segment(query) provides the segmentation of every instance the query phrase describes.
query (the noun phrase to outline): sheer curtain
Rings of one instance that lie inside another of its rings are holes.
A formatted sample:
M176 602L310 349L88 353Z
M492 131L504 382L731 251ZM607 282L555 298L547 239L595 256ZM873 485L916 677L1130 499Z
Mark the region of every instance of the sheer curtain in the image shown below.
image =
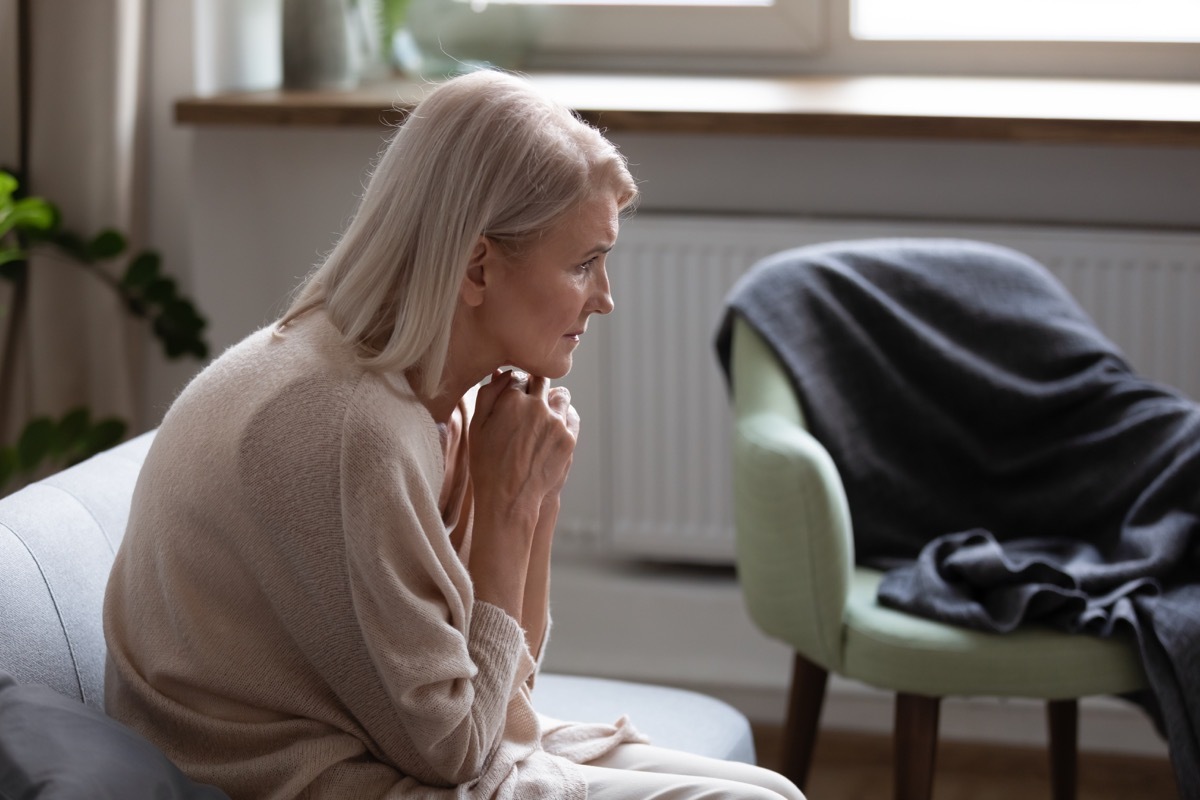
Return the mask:
M146 122L147 0L41 0L0 0L6 4L1 19L16 21L15 7L28 15L31 78L26 183L30 192L58 204L68 228L88 237L109 226L124 232L135 249L144 240L147 216L144 166ZM9 441L32 414L59 416L77 405L88 405L94 416L119 415L138 429L143 332L125 316L111 291L73 265L45 254L31 261L27 317L19 347L16 389L5 439ZM123 266L118 259L113 274Z

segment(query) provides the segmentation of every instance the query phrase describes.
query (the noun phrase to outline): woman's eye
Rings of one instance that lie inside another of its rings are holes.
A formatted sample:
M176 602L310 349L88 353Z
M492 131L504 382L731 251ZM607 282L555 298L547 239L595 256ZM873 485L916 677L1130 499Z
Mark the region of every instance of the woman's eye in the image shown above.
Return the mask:
M589 271L594 265L598 261L598 256L594 256L588 260L579 265L578 265L577 269L584 272Z

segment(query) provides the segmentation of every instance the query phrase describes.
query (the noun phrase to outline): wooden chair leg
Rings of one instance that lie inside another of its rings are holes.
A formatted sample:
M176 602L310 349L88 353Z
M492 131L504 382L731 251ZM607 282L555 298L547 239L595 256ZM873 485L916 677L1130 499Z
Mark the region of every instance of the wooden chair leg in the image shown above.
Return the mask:
M1047 715L1049 734L1050 771L1052 788L1052 796L1054 800L1075 800L1077 792L1078 701L1074 699L1067 700L1051 700L1047 702Z
M811 765L829 672L797 653L794 658L789 701L784 733L782 766L784 775L803 791L805 786Z
M912 694L898 693L896 697L894 737L894 796L896 800L931 800L940 707L940 698Z

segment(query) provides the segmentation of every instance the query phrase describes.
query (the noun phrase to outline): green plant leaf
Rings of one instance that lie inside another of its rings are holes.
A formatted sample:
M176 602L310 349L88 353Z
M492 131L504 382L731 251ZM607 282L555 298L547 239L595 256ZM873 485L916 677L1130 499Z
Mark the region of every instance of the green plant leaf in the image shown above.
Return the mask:
M90 413L86 407L79 407L68 412L58 423L52 453L59 457L65 457L80 449L84 443L86 434L90 428Z
M162 315L167 321L172 329L193 336L197 335L206 326L206 322L196 311L191 302L181 298L175 298L162 307Z
M163 306L175 299L176 293L176 285L174 280L168 277L160 277L153 281L145 290L144 296L147 301L156 305Z
M69 231L59 230L53 230L45 239L61 250L69 257L87 264L92 261L87 243L79 235Z
M92 260L104 260L114 257L124 251L126 247L125 237L117 231L112 229L107 229L100 232L87 246L88 253Z
M117 418L111 417L98 422L90 428L85 438L82 458L86 458L108 449L120 442L124 435L127 427L125 422Z
M159 277L161 264L161 257L155 252L146 251L139 254L131 261L121 280L121 284L128 289L142 289L148 286Z
M19 468L23 471L33 471L50 452L54 442L56 430L54 422L48 417L38 417L27 423L19 437L16 447Z
M27 276L27 262L23 260L18 260L5 263L0 263L0 278L18 284L24 281Z
M17 179L10 173L6 171L0 170L0 201L11 198L12 194L15 193L19 186Z
M0 492L15 475L18 469L18 458L15 448L11 446L0 447ZM0 179L1 181L4 173L0 173Z
M20 261L24 259L26 254L20 247L0 247L0 265L6 264L15 261Z
M154 317L152 325L152 330L162 346L164 355L169 359L173 360L179 358L187 352L188 344L186 337L181 336L179 332L173 328L169 320L161 315Z
M192 355L201 359L207 356L208 348L201 334L208 322L198 314L190 302L181 298L173 298L153 317L152 330L162 345L164 353L169 359L175 359L185 355Z
M34 233L50 231L58 224L59 216L57 209L50 203L40 198L32 197L18 200L0 212L0 237L14 229Z

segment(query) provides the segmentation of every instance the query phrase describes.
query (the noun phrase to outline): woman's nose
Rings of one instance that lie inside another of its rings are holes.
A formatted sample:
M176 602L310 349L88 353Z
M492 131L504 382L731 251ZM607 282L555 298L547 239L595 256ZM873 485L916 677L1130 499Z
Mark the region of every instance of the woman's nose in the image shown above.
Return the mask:
M598 279L593 299L593 304L595 312L601 314L607 314L612 312L614 308L614 303L611 295L610 286L606 271L602 266L597 272Z

